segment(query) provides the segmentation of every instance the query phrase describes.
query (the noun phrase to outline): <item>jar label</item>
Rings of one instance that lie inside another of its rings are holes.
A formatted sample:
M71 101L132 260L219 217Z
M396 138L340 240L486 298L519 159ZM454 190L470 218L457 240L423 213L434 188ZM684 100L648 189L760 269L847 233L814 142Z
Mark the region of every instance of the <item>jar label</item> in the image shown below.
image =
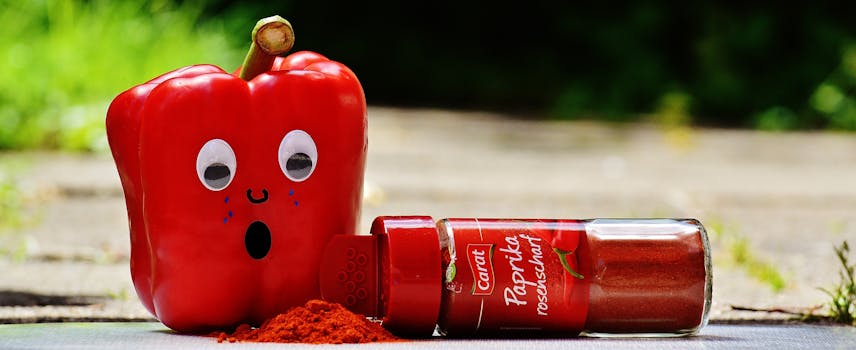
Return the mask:
M585 236L583 223L572 220L502 220L480 219L449 219L440 222L440 227L449 238L447 265L440 325L447 333L487 333L512 330L539 330L569 332L580 332L586 319L588 285L585 276L588 267L586 245L579 245Z

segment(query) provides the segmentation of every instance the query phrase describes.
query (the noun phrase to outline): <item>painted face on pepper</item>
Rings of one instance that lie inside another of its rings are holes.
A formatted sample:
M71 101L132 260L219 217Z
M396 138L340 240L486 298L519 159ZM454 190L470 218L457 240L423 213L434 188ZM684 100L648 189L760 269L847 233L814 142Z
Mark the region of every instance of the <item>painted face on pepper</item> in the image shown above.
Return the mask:
M211 65L190 66L166 74L122 93L113 101L107 115L108 138L125 192L131 231L131 271L137 293L147 309L170 328L187 333L248 323L254 324L319 296L318 267L325 243L335 234L355 232L359 211L366 150L366 107L364 93L354 73L343 65L311 52L299 52L284 58L276 58L271 69L247 81Z

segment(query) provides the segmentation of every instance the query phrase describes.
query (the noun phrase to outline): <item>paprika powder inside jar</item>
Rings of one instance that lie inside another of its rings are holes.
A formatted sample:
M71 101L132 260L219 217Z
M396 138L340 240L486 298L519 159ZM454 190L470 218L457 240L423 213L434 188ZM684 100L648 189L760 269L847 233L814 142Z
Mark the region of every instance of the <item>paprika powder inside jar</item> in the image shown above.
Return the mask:
M371 236L343 236L334 238L328 246L321 268L321 292L325 299L341 303L353 311L382 320L384 327L401 336L429 336L436 330L447 336L575 336L581 334L592 336L679 336L693 334L707 323L712 288L709 247L704 229L697 220L648 219L542 220L483 219L443 219L436 223L429 217L379 217L373 223Z
M605 336L624 334L662 336L693 334L707 324L712 292L712 273L709 252L709 243L703 226L697 220L604 220L591 220L586 223L586 240L592 264L589 292L589 306L585 332L590 335Z

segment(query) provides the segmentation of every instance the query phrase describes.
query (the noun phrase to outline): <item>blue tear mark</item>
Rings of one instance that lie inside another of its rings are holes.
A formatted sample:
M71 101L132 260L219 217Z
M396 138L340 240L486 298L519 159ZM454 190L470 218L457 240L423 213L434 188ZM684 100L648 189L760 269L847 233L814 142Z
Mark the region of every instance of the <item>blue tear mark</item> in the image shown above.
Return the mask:
M226 196L224 202L228 204L229 200L229 199L228 195L227 198Z
M228 217L233 217L233 212L231 211L228 212Z
M228 221L228 217L224 217L223 222L225 225Z
M298 201L294 201L294 206L298 206L299 204L299 202Z
M295 192L292 188L289 192L289 196L293 196Z

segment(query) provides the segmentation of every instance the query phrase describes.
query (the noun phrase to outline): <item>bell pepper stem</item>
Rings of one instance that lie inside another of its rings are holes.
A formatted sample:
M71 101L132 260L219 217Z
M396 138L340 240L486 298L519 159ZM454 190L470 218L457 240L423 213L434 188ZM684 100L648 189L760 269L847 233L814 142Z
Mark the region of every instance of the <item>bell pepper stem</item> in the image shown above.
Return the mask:
M243 63L239 76L243 80L248 81L260 74L270 70L273 64L275 57L288 51L292 48L295 39L293 29L289 22L277 15L260 19L256 24L252 32L252 42L248 53Z

